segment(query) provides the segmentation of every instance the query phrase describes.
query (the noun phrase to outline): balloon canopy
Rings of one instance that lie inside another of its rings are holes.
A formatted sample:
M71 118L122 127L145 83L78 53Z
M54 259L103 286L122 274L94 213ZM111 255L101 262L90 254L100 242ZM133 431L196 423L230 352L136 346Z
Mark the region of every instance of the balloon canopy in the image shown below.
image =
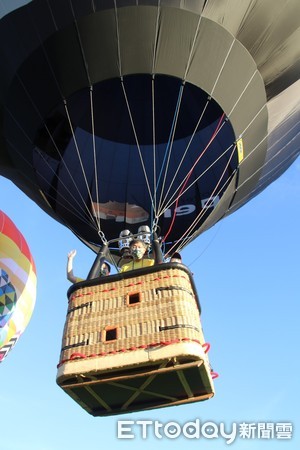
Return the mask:
M31 253L25 240L21 233L14 224L4 212L0 211L0 363L6 357L8 352L12 349L28 324L34 308L36 297L36 271L34 262Z
M260 192L286 170L299 154L300 1L246 0L242 2L214 0L183 1L177 0L96 0L89 2L70 0L34 0L5 15L0 22L0 48L2 65L0 87L1 108L0 173L11 180L49 214L67 226L83 241L92 248L117 237L124 228L136 233L139 226L148 225L151 230L158 230L168 249L180 249L221 219L236 210Z

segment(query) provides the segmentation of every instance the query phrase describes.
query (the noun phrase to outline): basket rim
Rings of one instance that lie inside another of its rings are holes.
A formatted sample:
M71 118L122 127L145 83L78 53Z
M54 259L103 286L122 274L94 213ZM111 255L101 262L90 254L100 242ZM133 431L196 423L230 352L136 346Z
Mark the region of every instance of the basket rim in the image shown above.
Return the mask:
M184 272L188 275L195 297L196 303L201 315L201 307L195 283L191 272L188 267L183 264L172 262L167 263L163 263L148 267L115 274L104 277L99 277L92 279L82 281L75 283L68 289L67 293L68 299L76 290L87 287L96 286L104 284L108 284L127 279L134 279L138 277L143 275L159 273L167 271L171 269L178 269Z

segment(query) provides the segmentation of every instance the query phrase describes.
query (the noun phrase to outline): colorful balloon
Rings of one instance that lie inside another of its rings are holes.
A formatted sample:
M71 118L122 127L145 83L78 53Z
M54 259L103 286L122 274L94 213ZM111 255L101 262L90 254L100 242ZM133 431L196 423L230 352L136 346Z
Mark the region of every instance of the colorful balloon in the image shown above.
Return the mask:
M16 343L28 324L34 308L36 297L36 289L37 281L35 264L29 248L22 234L14 224L4 212L0 210L0 363Z

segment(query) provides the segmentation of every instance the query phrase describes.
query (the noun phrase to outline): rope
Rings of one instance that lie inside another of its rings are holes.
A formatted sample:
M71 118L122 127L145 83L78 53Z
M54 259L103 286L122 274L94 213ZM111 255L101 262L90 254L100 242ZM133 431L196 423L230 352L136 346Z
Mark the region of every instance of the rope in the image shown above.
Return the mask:
M99 231L99 233L101 229L100 224L99 201L98 177L97 170L97 158L96 149L95 132L94 115L93 94L93 88L91 85L90 90L90 97L91 119L92 131L93 147L94 169L95 184L96 198L97 207L97 211L95 211L94 204L92 202L92 207L94 212L95 212L95 216L97 223Z
M165 347L174 344L185 342L193 342L199 344L203 348L205 355L207 352L206 343L202 345L199 340L190 338L173 339L168 341L162 341L139 345L140 346L132 346L128 348L122 348L118 350L113 350L105 352L93 353L89 355L85 355L84 353L79 352L75 352L71 354L70 358L65 359L61 360L57 366L57 368L61 367L64 364L70 361L77 359L85 359L89 358L107 356L109 355L134 351L141 349L145 350L145 349L163 346Z
M297 140L300 133L297 133L292 140L288 142L285 146L282 147L280 151L275 154L267 161L254 172L246 179L240 184L236 191L238 192L239 190L263 169L274 159L277 158L280 153L284 151L286 147L290 145L294 140ZM282 161L281 162L281 163L277 165L270 171L265 174L260 180L261 181L267 177L271 175L270 174L276 172L274 171L280 170L280 167L283 166L289 157L289 155L287 155L286 159ZM246 197L250 197L251 195L255 190L254 188L253 191L249 193L245 196L237 203L234 206L235 209L239 207L239 205L242 205L245 200ZM254 149L249 154L245 159L251 155L260 145L266 138L267 140L268 135L266 135ZM285 134L289 134L290 130L289 131ZM283 139L284 135L280 137ZM298 125L299 124L294 125L297 127Z
M224 152L217 157L210 165L203 170L200 174L190 185L187 189L182 192L182 195L191 187L195 184L209 171L216 165L218 161L224 157L230 150L233 146L233 144L231 144L228 148L224 150ZM186 176L178 188L170 198L169 202L166 206L165 208L167 209L171 208L176 201L175 193L176 195L176 193L182 185L186 178ZM174 201L172 199L175 197ZM223 128L223 123L222 126Z
M181 188L176 200L175 206L171 223L169 228L163 239L165 241L170 233L173 227L175 219L176 213L176 209L178 205L179 200L186 185L195 168L199 161L205 153L215 138L223 120L225 114L223 113L212 136L204 149L200 154L193 165L188 174L184 183Z
M88 197L89 197L91 206L93 211L94 217L93 216L89 210L87 204L86 207L89 212L90 216L92 219L92 221L95 220L97 225L98 225L96 219L96 212L94 208L93 201L90 189L86 175L86 174L82 160L77 141L74 131L69 112L66 100L65 99L64 104L64 105L67 117L72 135L75 147L80 165L85 184L87 189Z
M152 208L154 208L153 197L151 191L147 174L142 154L134 122L129 102L124 82L124 78L122 72L121 48L119 28L118 13L117 4L116 0L114 0L115 15L116 25L117 40L118 56L118 61L120 78L122 90L123 92L132 129L136 143L142 168L144 175L149 195L152 204Z
M44 126L57 152L61 159L63 164L69 175L80 197L85 205L85 201L82 196L72 175L64 161L58 147L57 146L50 131L44 122ZM6 107L6 110L18 127L22 132L28 141L32 144L31 140L21 125ZM69 189L61 179L60 181L61 183L77 205L80 210L84 213L85 211ZM12 142L8 140L11 146L16 152L26 163L31 169L31 165L21 152L15 146ZM56 176L58 175L53 168L49 163L42 152L37 149L37 150L51 172ZM31 102L33 107L42 120L43 120L36 106L32 103L32 99L22 82L22 80L19 80L23 87L28 97ZM35 168L37 174L51 187L51 183ZM53 199L59 204L65 207L65 205L63 205L55 198L48 194L48 197ZM32 185L34 179L26 177ZM38 190L40 190L40 186L38 184L34 183ZM80 214L77 216L81 218ZM87 209L88 213L90 211Z
M223 222L219 222L218 227L213 235L200 254L189 263L188 264L189 269L196 261L198 261L205 252L210 246L216 237L221 227L222 223ZM178 251L180 251L179 249Z
M58 200L57 196L52 196L49 192L46 198L54 200L56 204L61 206L67 211L74 215L82 221L89 225L94 226L95 230L99 229L90 221L86 219L85 211L87 211L90 216L90 211L87 209L85 201L80 193L80 196L86 208L85 210L82 206L74 196L71 191L67 188L61 179L60 180L61 184L65 187L74 203L72 203L64 198L65 202L63 203L59 200ZM42 173L36 170L37 175L51 188L51 183L46 179ZM54 175L57 176L56 172L53 169L48 163L43 154L41 156ZM74 211L74 204L79 208ZM82 215L78 213L81 211ZM65 205L69 205L69 208Z
M151 210L151 229L155 228L154 227L154 215L156 219L157 213L156 206L157 199L156 192L156 139L155 118L155 105L154 84L154 76L153 74L151 83L152 87L152 128L153 150L153 190L154 194L153 203L153 207Z
M156 26L155 24L155 39L153 55L152 66L152 74L156 73L155 72L155 66L157 50L158 39L159 23L160 14L161 8L161 0L158 0L157 5Z
M172 147L173 145L173 141L176 129L176 126L180 108L182 97L184 86L184 84L181 84L179 91L175 110L174 114L171 128L168 141L167 144L163 161L158 179L157 183L156 190L157 191L160 181L164 168L167 159L167 161L166 168L164 172L164 179L162 184L159 202L158 211L160 211L160 206L162 202L162 198L168 170ZM156 196L156 191L155 194Z
M97 209L97 213L96 213L92 196L87 180L82 161L80 156L79 159L87 189L95 222L96 222L98 228L98 232L101 233L99 210L98 180L97 171L97 166L95 138L94 118L93 105L93 95L92 97L93 89L88 68L88 64L86 59L78 24L75 14L73 6L72 0L69 0L70 7L72 12L73 18L75 24L77 35L78 40L83 61L88 82L90 89L90 98L91 118L92 134L93 146L94 168L95 181L96 185ZM74 138L73 128L70 119L69 121L70 125L73 136ZM78 156L79 156L78 148L77 143L74 139L75 144ZM67 115L69 120L69 115L67 110Z
M116 23L116 28L118 47L118 59L120 75L127 103L127 107L137 143L140 157L147 186L152 203L152 221L157 224L159 218L170 205L174 204L178 205L179 197L185 192L185 188L189 189L193 184L186 187L191 176L190 171L181 183L172 197L167 200L168 195L174 182L180 168L178 168L165 196L166 200L162 201L163 192L165 185L173 144L177 123L180 105L176 106L173 120L172 129L170 133L169 140L164 159L163 168L167 164L165 174L158 207L157 202L157 197L158 187L161 181L162 175L162 169L157 180L156 165L156 141L155 118L155 67L159 34L161 0L158 0L156 21L155 28L155 43L153 55L152 70L152 97L153 145L153 185L154 199L152 195L146 171L137 137L131 112L122 77L122 67L117 2L118 1L114 0ZM39 41L51 74L67 110L68 106L62 92L38 30L32 16L29 17ZM93 89L89 81L90 89L91 117L93 133L93 145L97 202L99 204L99 188L97 176L97 162L96 145L94 129L93 102ZM81 200L85 203L71 172L67 166L56 144L53 135L45 123L45 129L49 136L65 168L68 173ZM196 42L200 27L202 16L199 14L199 19L187 61L183 82L185 82L191 62ZM72 11L76 28L82 56L85 67L87 78L89 80L89 75L87 63L78 25L71 0L69 0L70 7ZM85 220L85 214L87 211L92 223L94 227L94 218L86 204L86 212L69 189L60 179L60 181L68 193L76 202L83 215L76 211L79 217ZM228 115L228 119L237 107L242 97L257 73L257 68L250 77ZM235 40L234 38L231 44L212 89L211 95L213 95L223 70L226 65ZM275 155L268 161L264 162L259 169L245 180L237 189L238 191L251 179L271 161L279 155L289 144L289 143L284 146L282 150ZM18 79L30 101L34 109L43 121L43 118L22 80L17 74ZM77 152L84 175L86 185L87 183L86 176L80 155L73 128L71 126L71 120L67 111L69 122ZM259 143L250 152L241 162L240 167L254 153L267 138L269 134L267 133ZM264 105L249 122L241 134L240 138L246 133L248 129L265 107ZM58 29L54 14L49 0L45 0L55 29ZM186 156L196 132L196 128L186 148L180 163L181 166ZM280 168L285 162L281 162L264 175L264 177L261 181ZM25 131L9 110L9 113L26 138L31 142ZM55 172L41 152L40 155L53 173ZM15 148L16 153L28 164L21 153ZM235 204L234 208L243 203L245 197ZM206 106L201 114L198 125L206 111ZM91 0L92 7L94 12L96 11L95 2ZM23 41L19 36L20 48L23 48ZM100 221L96 223L96 229L100 230ZM175 210L172 219L172 226L173 228L175 217ZM43 175L37 171L38 175L44 179ZM182 94L183 96L184 83L182 86ZM176 194L177 195L172 203L170 203ZM188 238L183 241L181 236L182 245ZM90 198L92 193L88 190ZM96 218L100 214L94 214ZM72 211L74 214L74 207ZM171 229L167 231L170 233Z
M204 107L197 123L194 129L190 139L183 154L172 180L170 183L168 191L166 193L165 197L167 198L168 195L173 185L177 175L182 165L186 155L188 151L195 136L197 130L203 118L211 97L210 96ZM178 187L173 194L169 201L171 200L176 193L180 188L185 179L179 184L179 186ZM170 207L168 206L164 206L163 210L167 209Z
M188 235L188 234L192 229L196 227L208 208L211 206L214 200L215 192L223 177L226 171L235 152L235 146L234 148L221 176L220 176L219 180L209 198L198 215L192 223L186 230L182 235L180 239L181 241L186 236L185 240L181 242L181 248L182 248L189 242L193 239L196 232L192 235ZM217 193L217 196L223 190L226 185L230 180L231 179L227 180L226 180ZM172 250L175 246L175 244L169 249L167 254L170 254ZM234 175L236 171L234 171L232 175L233 176Z
M222 72L224 68L232 49L235 40L233 37L231 44L225 57L216 79L211 92L211 97L215 89L220 78ZM201 114L195 129L185 151L182 159L179 166L181 166L186 155L187 151L190 146L195 134L198 127L206 109L208 104L207 102ZM201 18L200 14L196 30L192 47L190 52L187 66L185 76L187 75L188 69L191 59L192 52L195 44L197 34L198 34ZM174 209L171 225L164 239L165 240L169 234L173 226L175 218L176 212L176 206ZM176 205L178 204L179 198L182 194L184 188L181 187L179 194L176 200ZM187 176L183 182L183 186L186 186L187 181L190 177L191 171ZM166 209L165 207L164 210L159 209L159 215L163 214ZM173 177L172 185L173 185L175 178ZM177 175L179 169L178 168L175 175ZM177 189L175 193L179 190ZM170 187L168 191L170 191Z
M184 75L183 80L186 81L187 74L191 64L192 56L194 49L196 41L196 39L199 33L200 23L202 19L202 15L200 13L199 18L197 24L196 31L195 31L193 40L190 52L189 53L188 59L185 72Z
M160 214L163 194L169 166L169 163L173 147L174 138L178 119L181 102L182 100L183 92L186 81L187 74L190 67L191 62L197 36L198 36L200 24L202 17L200 14L199 17L196 29L194 35L186 66L184 75L182 80L182 84L179 92L176 106L175 110L171 129L169 137L169 140L167 144L165 155L157 185L158 186L161 174L164 166L166 156L168 153L168 159L165 171L164 180L162 185L159 204L158 209L158 215ZM174 176L172 183L173 185ZM169 186L168 193L170 189Z
M122 71L121 59L120 44L119 28L118 13L117 4L116 0L114 0L115 19L116 23L117 42L118 59L119 69L120 78L122 79L123 78Z
M236 101L228 115L228 117L230 117L245 92L256 74L257 72L258 74L258 70L256 69L246 84L243 90ZM243 133L244 133L251 124L255 119L259 113L261 111L259 111L249 124L247 128L245 129Z
M240 100L250 84L257 72L257 70L255 70L249 79L240 95L231 110L227 117L229 118L237 106ZM217 78L214 84L211 95L212 95L217 85L219 79L233 46L235 40L233 40L225 58L222 65ZM182 194L183 188L182 190L182 186L176 200L171 224L164 238L164 242L170 233L174 224L176 213L176 208L178 204L179 198ZM251 125L253 122L265 107L265 104L256 114L248 124L243 132L240 137L244 136L243 135ZM183 186L186 186L188 178L189 180L191 173L190 171L185 179ZM198 223L200 219L200 215L196 218L197 222L193 221L193 228ZM187 232L182 234L179 240L182 240L184 236L186 236ZM168 209L172 204L169 199L169 203L167 206ZM183 241L180 245L181 249L185 244L186 245ZM192 229L190 226L188 230ZM187 238L186 240L192 240ZM205 208L202 210L205 211ZM185 157L186 151L184 155ZM254 147L257 148L258 146Z
M51 6L49 2L49 0L46 0L47 5L49 9L51 17L53 21L54 26L55 26L56 31L58 31L58 27L56 22L55 19L54 14L52 10Z
M157 184L156 179L156 139L155 116L155 67L157 50L158 40L159 25L159 21L161 6L161 0L158 0L157 7L156 21L155 28L155 40L153 52L152 69L152 77L151 86L152 90L151 94L152 102L152 128L153 150L153 207L151 210L151 228L153 231L155 226L154 224L157 214L157 198L156 194L157 194L156 188Z
M65 103L65 100L58 81L49 59L42 40L37 28L31 16L28 17L35 31L40 44L51 74L62 99ZM82 196L74 179L72 174L66 164L58 147L48 126L44 122L44 127L48 134L50 139L58 154L74 185L83 203L85 204L85 201ZM19 75L17 73L17 77L24 90L33 108L42 121L44 121L44 119L36 105ZM64 183L63 180L60 180L61 183L76 203L83 213L84 211L72 193ZM31 139L27 136L24 130L18 121L13 116L10 111L8 111L11 116L19 128L30 142L32 143ZM52 172L57 176L56 172L53 169L44 156L40 151L39 154L43 159ZM57 25L50 5L47 0L47 5L49 9L55 28L57 29ZM93 224L93 219L87 206L86 205L86 210L91 218ZM40 177L46 181L42 174L37 171ZM16 150L19 155L22 154ZM56 202L60 205L62 203ZM77 216L81 218L80 214ZM51 186L49 182L47 183ZM48 196L51 198L51 195ZM74 210L71 211L74 213ZM40 187L36 185L38 188Z
M124 81L121 77L121 84L124 95L125 100L129 116L131 124L135 139L140 159L141 164L145 179L148 190L149 196L152 204L152 208L154 207L153 204L153 197L151 191L147 174L142 154L140 146L135 127L130 107L126 91L125 88Z
M233 37L233 39L226 55L224 59L221 67L219 71L218 76L217 76L214 84L210 95L213 97L213 94L217 85L224 68L226 63L228 59L232 49L235 41L237 40Z
M83 61L87 78L89 86L91 86L92 85L89 73L88 66L85 55L85 53L82 42L78 26L78 23L75 14L73 6L72 0L69 0L69 2L70 8L72 13L75 26L77 34L77 36Z

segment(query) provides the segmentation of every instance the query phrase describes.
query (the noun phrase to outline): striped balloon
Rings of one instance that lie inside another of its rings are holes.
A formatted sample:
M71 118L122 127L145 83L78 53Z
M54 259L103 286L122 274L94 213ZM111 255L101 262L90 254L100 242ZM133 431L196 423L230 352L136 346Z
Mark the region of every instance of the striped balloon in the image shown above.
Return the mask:
M22 234L14 224L4 212L0 211L0 363L16 343L28 324L34 308L36 297L36 286L37 282L35 265L29 248Z

